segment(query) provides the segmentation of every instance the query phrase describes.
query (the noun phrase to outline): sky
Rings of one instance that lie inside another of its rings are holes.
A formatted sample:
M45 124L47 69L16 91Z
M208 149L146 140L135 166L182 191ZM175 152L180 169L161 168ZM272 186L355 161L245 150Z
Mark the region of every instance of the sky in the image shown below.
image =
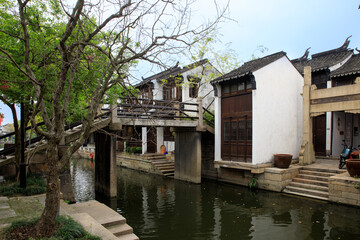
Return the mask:
M219 25L218 30L221 43L216 44L216 48L223 48L230 43L230 48L236 52L238 61L243 62L249 61L253 55L260 57L281 51L286 52L289 59L297 58L302 56L307 48L311 47L310 54L318 53L340 47L344 43L345 39L351 35L349 48L360 48L360 12L359 7L360 1L350 0L238 0L230 0L229 11L228 15L231 20L227 20ZM194 12L193 22L204 22L214 17L215 13L214 5L211 4L212 0L198 0ZM139 76L147 77L161 70L156 68L151 68L148 64L140 63L136 75ZM0 104L0 112L5 114L5 118L2 125L12 122L10 109L2 104ZM257 50L259 46L263 46L268 50L263 53ZM217 0L220 5L225 3L225 0ZM182 62L183 66L191 62Z

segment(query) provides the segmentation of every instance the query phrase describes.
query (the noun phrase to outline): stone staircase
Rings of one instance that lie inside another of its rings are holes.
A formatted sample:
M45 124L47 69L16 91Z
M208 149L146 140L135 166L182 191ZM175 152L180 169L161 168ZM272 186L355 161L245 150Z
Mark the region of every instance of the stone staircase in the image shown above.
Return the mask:
M167 160L166 155L157 153L154 153L150 154L146 154L142 157L146 160L151 161L151 163L156 170L163 175L167 177L173 177L175 169L174 162L172 161Z
M121 220L116 220L111 222L103 223L102 222L102 226L103 226L119 239L124 240L136 240L140 239L133 233L133 228L126 224L126 219L119 219Z
M106 239L113 240L117 239L124 240L136 240L140 239L133 233L133 228L126 223L126 219L118 213L105 205L94 200L91 201L73 204L67 204L61 200L60 206L61 204L60 211L61 215L66 215L71 216L74 220L79 222L90 233L94 235L98 236L102 239Z
M172 161L164 160L156 161L152 162L153 166L158 170L165 176L168 177L173 177L174 175L175 169L174 162Z
M283 191L285 193L291 194L322 200L329 200L329 196L328 181L329 177L333 176L340 172L334 169L326 169L307 167L303 167L298 175L287 185Z

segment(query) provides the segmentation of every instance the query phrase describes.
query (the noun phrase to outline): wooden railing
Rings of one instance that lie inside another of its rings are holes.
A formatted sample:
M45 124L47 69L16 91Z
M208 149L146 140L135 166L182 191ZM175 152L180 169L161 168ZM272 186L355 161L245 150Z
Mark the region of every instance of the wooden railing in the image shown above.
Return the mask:
M192 116L191 112L192 113L198 114L199 110L197 103L187 103L175 101L161 100L157 100L134 98L121 99L124 101L118 105L117 116L119 118L128 118L149 119L153 119L174 120L178 119L183 120L195 120L199 118L196 116Z

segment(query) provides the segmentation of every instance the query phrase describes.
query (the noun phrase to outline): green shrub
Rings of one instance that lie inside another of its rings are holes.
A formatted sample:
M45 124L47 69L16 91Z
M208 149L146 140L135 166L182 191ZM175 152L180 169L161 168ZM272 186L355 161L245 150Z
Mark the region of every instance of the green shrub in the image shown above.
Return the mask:
M77 239L92 240L100 240L100 238L95 236L90 235L82 226L71 218L63 216L59 216L56 220L56 224L58 228L50 239L62 239L73 240ZM7 231L7 235L8 239L14 236L14 231L16 235L16 230L25 227L30 226L34 226L39 219L37 217L36 219L26 220L22 220L13 222ZM33 238L28 238L31 239Z
M142 153L142 147L136 147L135 149L135 153Z
M46 189L46 185L44 181L40 176L34 175L29 175L26 180L27 184L26 188L21 188L18 183L14 183L9 185L4 185L0 186L0 195L12 197L11 196L22 194L20 195L25 195L27 196L40 194L45 193Z

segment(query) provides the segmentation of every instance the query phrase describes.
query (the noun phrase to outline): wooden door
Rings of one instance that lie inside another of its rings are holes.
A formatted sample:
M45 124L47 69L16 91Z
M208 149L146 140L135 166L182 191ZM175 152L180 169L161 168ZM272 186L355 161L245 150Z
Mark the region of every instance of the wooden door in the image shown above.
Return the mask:
M349 145L353 146L353 114L345 113L345 137L344 135L345 142L348 146Z
M147 130L147 153L156 153L157 151L157 133L156 135L157 129L154 127L148 127Z
M319 116L313 118L313 138L315 154L317 156L325 156L326 154L326 114Z
M250 93L234 96L227 97L222 99L222 158L225 160L237 161L246 162L251 162L252 158L252 96L251 91Z

